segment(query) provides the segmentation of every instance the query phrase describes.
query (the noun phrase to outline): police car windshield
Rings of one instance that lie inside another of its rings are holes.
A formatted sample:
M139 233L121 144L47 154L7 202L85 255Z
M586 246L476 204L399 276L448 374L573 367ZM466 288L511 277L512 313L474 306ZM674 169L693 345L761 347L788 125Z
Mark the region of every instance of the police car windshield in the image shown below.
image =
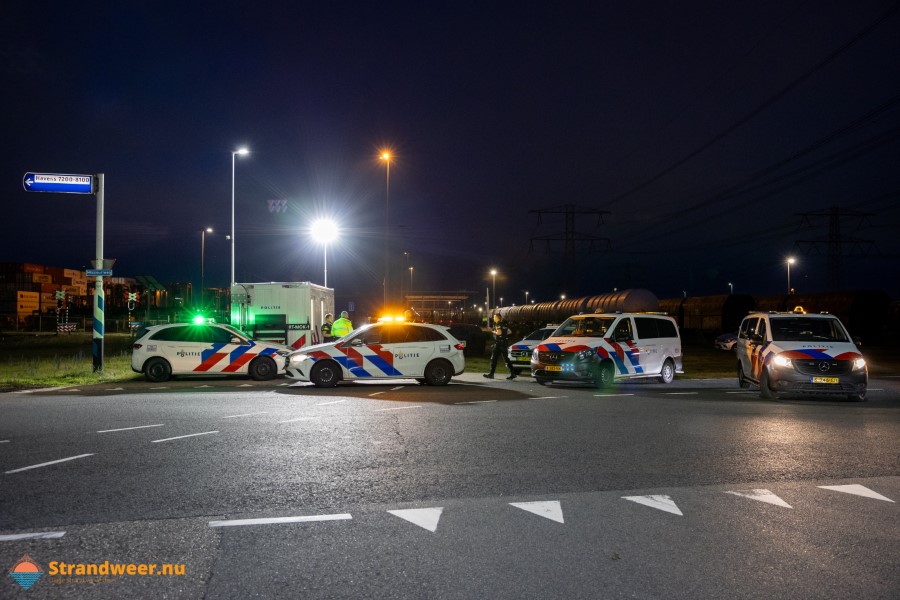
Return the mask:
M796 317L786 317L770 318L773 341L816 341L839 342L849 342L848 336L837 319L831 318L815 318L798 316Z
M610 317L573 317L565 321L553 334L554 336L577 337L604 337L615 319Z

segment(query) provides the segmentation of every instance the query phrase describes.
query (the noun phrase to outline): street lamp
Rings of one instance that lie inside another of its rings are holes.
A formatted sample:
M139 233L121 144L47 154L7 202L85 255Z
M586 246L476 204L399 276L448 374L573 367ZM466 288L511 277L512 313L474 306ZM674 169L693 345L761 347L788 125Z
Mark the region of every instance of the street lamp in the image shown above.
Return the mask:
M790 280L790 275L791 265L796 262L794 257L788 257L786 261L787 269L787 273L788 295L792 294L792 290Z
M560 300L564 300L566 299L566 295L565 294L561 294L560 299Z
M733 294L733 285L730 281L727 285L729 286L729 294Z
M324 287L327 287L327 245L337 238L339 231L335 222L329 219L319 219L312 224L311 229L311 234L315 241L322 244L323 248L324 270Z
M527 306L528 300L529 291L525 290L524 292L525 298L525 303Z
M492 277L492 300L496 308L496 281L497 269L491 269L490 274Z
M413 277L414 267L410 265L409 270L409 294L412 295L413 289Z
M230 287L233 288L235 284L235 157L238 155L244 156L250 153L246 147L242 147L237 150L232 152L232 163L231 208L231 268Z
M392 156L389 151L383 150L379 158L384 161L386 166L385 216L384 235L384 268L383 291L383 302L385 307L387 307L388 301L389 260L389 193L390 167Z
M201 275L200 298L200 308L204 307L204 286L205 288L204 279L205 247L205 234L208 232L212 234L213 230L210 226L201 230Z
M502 307L503 305L503 297L500 297L499 299L500 303L499 301L499 306Z

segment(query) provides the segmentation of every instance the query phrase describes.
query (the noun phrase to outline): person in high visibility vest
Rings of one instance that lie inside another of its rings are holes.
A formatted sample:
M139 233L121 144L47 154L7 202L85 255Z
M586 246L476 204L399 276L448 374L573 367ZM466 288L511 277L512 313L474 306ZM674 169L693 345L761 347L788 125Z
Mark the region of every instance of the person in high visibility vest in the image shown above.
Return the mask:
M346 311L342 311L339 319L334 322L331 327L331 335L335 338L341 338L353 331L352 323L349 318L349 313Z

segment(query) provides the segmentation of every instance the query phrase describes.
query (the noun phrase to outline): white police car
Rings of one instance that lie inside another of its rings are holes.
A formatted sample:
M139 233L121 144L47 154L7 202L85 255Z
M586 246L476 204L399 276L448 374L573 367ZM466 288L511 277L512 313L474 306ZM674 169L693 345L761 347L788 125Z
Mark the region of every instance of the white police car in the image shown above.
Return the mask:
M133 371L144 374L146 379L153 382L167 381L172 375L248 374L255 380L270 380L283 371L290 349L280 344L254 341L238 330L226 325L181 323L148 327L134 345L131 365Z
M318 387L334 387L341 381L412 378L423 384L446 385L454 375L460 375L465 369L464 346L448 332L446 327L420 323L392 322L381 322L365 326L334 342L312 346L289 354L285 376L303 382L312 382Z
M509 346L508 351L508 357L513 365L513 369L517 375L524 371L530 372L530 363L533 350L536 345L550 336L559 326L555 325L541 328L531 332L522 339Z
M762 398L773 399L779 392L807 394L843 395L851 400L862 401L866 398L868 373L865 359L838 318L828 314L807 314L799 307L793 312L757 312L748 314L741 323L736 344L738 383L743 389L757 383Z
M589 382L605 388L615 380L622 379L656 377L661 383L671 383L676 373L682 373L682 349L677 324L670 316L652 313L599 313L573 316L566 320L553 334L538 345L533 351L530 364L532 373L538 383L543 385L555 381L574 381Z

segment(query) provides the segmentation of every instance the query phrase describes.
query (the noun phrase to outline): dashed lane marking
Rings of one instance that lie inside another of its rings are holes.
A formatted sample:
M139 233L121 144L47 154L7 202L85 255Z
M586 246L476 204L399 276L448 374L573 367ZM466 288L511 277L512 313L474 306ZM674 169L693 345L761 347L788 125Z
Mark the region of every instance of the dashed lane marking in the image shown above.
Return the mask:
M263 414L267 414L269 412L267 411L259 411L261 412L248 413L236 415L233 415L221 417L223 419L236 418Z
M458 402L453 404L460 405L469 404L490 403L494 403L499 401L497 400L487 400L483 401L476 401Z
M156 424L152 425L137 426L124 428L104 430L97 431L96 433L102 433L117 432L131 430L159 427L164 426L164 424Z
M727 391L724 393L729 394L756 394L756 392L747 390L749 391Z
M213 431L191 434L182 436L178 436L174 437L151 441L151 443L158 443L187 438L208 435L214 434L218 434L220 432L216 430L217 431Z
M663 395L696 395L699 393L697 392L666 392L668 393L663 393Z
M334 514L269 518L247 519L242 519L211 521L208 523L209 527L221 527L244 526L291 523L324 521L345 520L352 520L352 515L348 513Z
M0 443L8 443L11 441L9 440L0 440Z
M545 396L543 397L531 397L528 399L552 399L565 398L569 398L566 396Z
M116 387L118 388L106 388L105 391L124 391L125 388L121 387ZM70 391L72 391L71 389Z
M57 539L64 536L66 532L41 532L35 533L13 534L0 535L0 541L16 541L32 539Z
M420 405L416 405L414 406L410 406L400 407L390 408L376 409L374 412L386 411L403 410L418 408L419 408L423 407Z
M29 466L17 469L6 471L5 474L11 474L52 465L79 459L91 456L93 456L93 452L89 454L84 454L65 458Z
M325 402L316 404L316 406L321 406L335 404L346 402L348 401L345 399L342 400L333 401L329 402Z
M379 392L375 392L371 394L369 394L370 398L372 396L374 396L380 395L386 392L380 391Z
M391 390L389 391L394 391L404 389L404 386L398 386L391 388Z
M616 397L629 396L633 396L636 394L630 393L621 393L617 394L594 394L594 397Z
M434 533L436 530L444 507L436 507L434 508L414 509L392 510L386 511L389 513L416 525Z
M293 422L311 420L315 420L320 419L320 417L314 416L309 416L307 417L300 417L292 419L287 420L279 421L279 423L289 423Z

